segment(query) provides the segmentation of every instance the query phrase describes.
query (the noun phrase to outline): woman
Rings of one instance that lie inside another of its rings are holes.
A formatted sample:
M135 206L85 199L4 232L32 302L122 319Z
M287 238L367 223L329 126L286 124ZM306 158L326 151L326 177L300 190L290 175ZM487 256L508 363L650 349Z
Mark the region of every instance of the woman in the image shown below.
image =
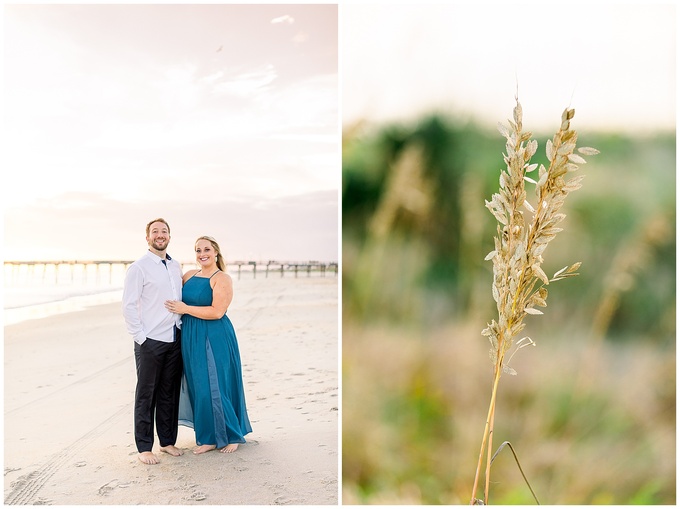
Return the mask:
M172 312L182 314L182 352L186 385L182 387L188 394L190 406L180 404L180 423L194 428L197 446L193 453L199 454L218 448L223 452L234 452L240 443L245 443L244 436L252 431L247 413L242 378L240 355L236 337L232 324L226 313L233 296L232 278L225 272L225 265L218 243L212 237L202 236L195 242L196 260L201 269L188 271L183 277L182 301L166 301L166 308Z

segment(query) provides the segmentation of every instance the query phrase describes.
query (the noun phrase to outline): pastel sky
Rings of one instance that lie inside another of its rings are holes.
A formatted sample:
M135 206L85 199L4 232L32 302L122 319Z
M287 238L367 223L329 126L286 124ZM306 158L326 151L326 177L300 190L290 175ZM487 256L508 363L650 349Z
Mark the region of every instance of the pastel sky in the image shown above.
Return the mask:
M137 258L146 248L144 225L160 215L170 223L172 237L169 252L182 260L193 261L193 241L202 234L216 237L228 259L337 261L340 155L338 47L338 8L334 5L119 5L4 5L3 52L4 137L2 150L4 227L3 258L7 260L112 260Z
M576 110L574 124L577 129L625 131L633 133L674 130L676 113L676 2L553 1L543 0L524 2L439 2L435 4L350 4L342 8L342 55L343 125L350 126L361 120L376 123L411 120L426 112L438 111L476 120L492 127L511 117L517 90L523 107L525 127L530 130L557 129L562 111L569 105Z
M143 226L151 217L164 216L172 227L171 253L191 261L194 238L207 233L219 239L228 259L338 259L338 217L340 178L340 120L346 128L361 120L377 123L407 120L435 110L477 120L492 126L510 116L517 89L523 106L525 125L532 130L553 129L564 107L575 107L577 128L642 132L676 129L676 2L546 2L458 2L426 4L340 2L341 34L336 5L129 4L125 5L3 5L3 144L0 159L3 169L3 259L133 259L146 249ZM342 67L339 72L338 35Z

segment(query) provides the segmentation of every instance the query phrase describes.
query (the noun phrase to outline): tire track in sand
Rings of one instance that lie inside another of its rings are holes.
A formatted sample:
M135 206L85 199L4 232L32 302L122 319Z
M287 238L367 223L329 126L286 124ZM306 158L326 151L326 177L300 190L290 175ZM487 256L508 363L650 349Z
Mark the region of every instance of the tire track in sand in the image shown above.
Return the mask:
M54 391L27 402L21 405L6 411L4 414L6 416L48 398L52 398L54 395L78 385L88 382L111 370L127 364L133 361L133 356L129 356L85 377L77 380Z
M269 302L261 302L265 300L258 297L253 297L246 303L244 308L238 311L242 312L246 309L251 310L249 309L255 308L254 312L248 316L244 322L239 325L239 330L249 330L254 322L261 316L265 309L269 309L278 305L284 297L283 293L279 292L278 294L271 297ZM258 307L254 307L257 303Z
M117 421L131 412L132 403L126 405L63 450L55 454L37 469L17 479L12 485L12 491L5 497L4 504L9 505L31 505L36 504L34 500L40 490L55 473L80 451L116 424Z

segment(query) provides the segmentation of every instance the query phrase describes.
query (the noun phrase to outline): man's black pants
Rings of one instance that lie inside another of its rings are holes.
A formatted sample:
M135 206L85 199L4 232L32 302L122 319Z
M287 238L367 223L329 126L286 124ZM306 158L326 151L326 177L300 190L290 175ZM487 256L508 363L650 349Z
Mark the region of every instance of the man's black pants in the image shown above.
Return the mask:
M161 447L175 444L178 432L178 415L180 388L182 373L181 332L177 328L174 342L168 343L147 338L142 345L135 342L134 347L137 376L137 384L135 396L134 421L135 442L139 453L152 450L154 439L153 423L155 414L156 429Z

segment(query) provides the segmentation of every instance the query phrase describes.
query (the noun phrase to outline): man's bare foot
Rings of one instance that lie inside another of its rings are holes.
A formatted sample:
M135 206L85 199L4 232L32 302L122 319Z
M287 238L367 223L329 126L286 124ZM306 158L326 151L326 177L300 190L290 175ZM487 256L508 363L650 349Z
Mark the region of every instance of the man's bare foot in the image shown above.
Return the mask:
M200 454L205 453L216 448L216 445L201 445L203 446L199 446L193 450L194 455L195 454Z
M160 451L165 452L171 455L175 456L179 456L183 455L184 451L178 448L174 445L169 445L160 448Z
M221 449L221 452L226 453L231 453L237 450L238 446L238 444L230 444L225 447Z
M160 463L156 455L150 451L147 451L139 453L138 457L139 461L145 464L150 465L156 464Z

